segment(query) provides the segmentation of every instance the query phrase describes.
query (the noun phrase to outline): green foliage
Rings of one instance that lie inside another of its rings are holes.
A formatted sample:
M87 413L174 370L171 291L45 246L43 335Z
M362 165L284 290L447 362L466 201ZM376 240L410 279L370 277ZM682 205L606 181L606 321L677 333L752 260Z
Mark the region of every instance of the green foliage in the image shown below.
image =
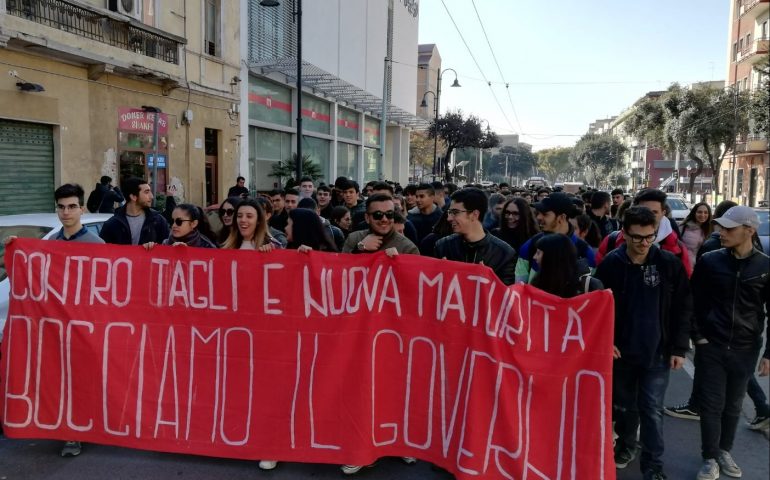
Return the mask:
M610 134L594 134L590 133L583 136L576 144L571 153L571 160L578 167L590 173L594 183L598 183L601 178L607 178L613 170L619 168L622 164L624 155L628 150L618 137Z
M465 117L461 110L454 112L449 112L431 123L428 132L429 138L437 137L445 142L446 150L444 155L445 171L445 181L452 181L454 170L451 165L446 165L446 161L450 158L453 151L459 148L493 148L499 145L499 139L495 133L490 131L483 132L480 120L474 116Z
M575 169L574 165L571 160L572 147L557 147L543 150L536 153L537 165L540 172L546 176L551 183L555 183L561 175L572 173Z
M749 116L752 124L751 132L755 135L763 136L770 139L770 56L767 56L763 61L755 67L755 71L761 74L759 84L751 99Z
M625 124L625 130L629 134L652 145L667 151L672 157L677 151L687 155L697 166L691 171L689 189L692 193L695 178L702 173L705 162L713 170L713 190L718 191L719 172L725 153L735 148L737 136L745 135L749 132L747 109L749 98L745 92L736 93L734 88L723 89L696 85L691 88L684 88L674 83L664 94L657 98L649 98L638 105Z
M271 167L271 172L267 175L281 179L288 179L286 183L286 189L298 184L299 179L295 179L296 163L297 156L295 152L291 158L284 161L279 161ZM310 155L303 155L302 168L302 176L310 176L314 181L323 178L323 175L319 165L311 161Z
M506 170L506 160L508 164L508 178L504 179L508 182L510 177L521 176L529 176L536 164L536 156L528 149L518 145L514 147L510 146L502 147L498 154L492 156L485 166L485 173L490 178L496 175L504 178Z

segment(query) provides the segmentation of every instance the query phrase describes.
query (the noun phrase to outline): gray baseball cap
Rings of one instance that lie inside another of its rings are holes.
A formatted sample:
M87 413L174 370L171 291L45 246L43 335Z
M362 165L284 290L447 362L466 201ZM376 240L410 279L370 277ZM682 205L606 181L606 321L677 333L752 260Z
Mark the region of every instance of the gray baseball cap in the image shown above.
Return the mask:
M758 228L760 223L759 218L755 211L751 208L746 206L736 206L731 208L721 217L713 220L716 223L725 228L731 229L740 226L746 226L755 228Z

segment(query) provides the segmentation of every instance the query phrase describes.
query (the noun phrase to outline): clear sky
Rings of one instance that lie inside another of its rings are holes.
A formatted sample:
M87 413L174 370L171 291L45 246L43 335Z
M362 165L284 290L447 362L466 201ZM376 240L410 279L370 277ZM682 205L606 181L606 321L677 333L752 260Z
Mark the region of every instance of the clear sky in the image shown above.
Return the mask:
M532 144L535 150L556 146L572 146L594 120L618 114L648 91L665 89L673 82L687 83L724 79L726 74L729 0L419 0L419 43L437 43L443 67L458 71L461 88L449 88L454 78L452 72L444 73L441 94L441 111L460 109L488 121L497 134L523 133L520 140ZM465 46L449 15L455 21L471 52ZM482 24L500 68L496 64L482 29ZM492 81L491 89L482 78ZM507 92L503 79L510 84Z

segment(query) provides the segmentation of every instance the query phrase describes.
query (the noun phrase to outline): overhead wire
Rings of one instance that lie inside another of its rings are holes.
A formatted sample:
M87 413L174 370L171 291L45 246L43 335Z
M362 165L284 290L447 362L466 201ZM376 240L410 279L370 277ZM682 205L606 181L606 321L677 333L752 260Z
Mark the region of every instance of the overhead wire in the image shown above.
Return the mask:
M508 118L497 96L492 88L492 83L487 78L464 37L447 6L445 0L441 0L443 6L455 28L477 68L484 79L486 81L494 100L511 130L515 131L515 129Z
M506 82L502 70L495 54L478 10L475 4L475 0L471 0L472 5L491 53L494 61L506 90L507 97L513 114L520 132L523 130L513 103L508 82Z

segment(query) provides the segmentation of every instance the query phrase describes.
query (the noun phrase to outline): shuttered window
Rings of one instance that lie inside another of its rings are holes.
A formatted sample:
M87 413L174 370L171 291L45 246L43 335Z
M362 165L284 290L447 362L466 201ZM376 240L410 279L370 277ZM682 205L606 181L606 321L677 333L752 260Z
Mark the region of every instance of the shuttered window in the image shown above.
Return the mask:
M42 212L54 212L54 160L52 126L4 120L0 120L0 215Z

